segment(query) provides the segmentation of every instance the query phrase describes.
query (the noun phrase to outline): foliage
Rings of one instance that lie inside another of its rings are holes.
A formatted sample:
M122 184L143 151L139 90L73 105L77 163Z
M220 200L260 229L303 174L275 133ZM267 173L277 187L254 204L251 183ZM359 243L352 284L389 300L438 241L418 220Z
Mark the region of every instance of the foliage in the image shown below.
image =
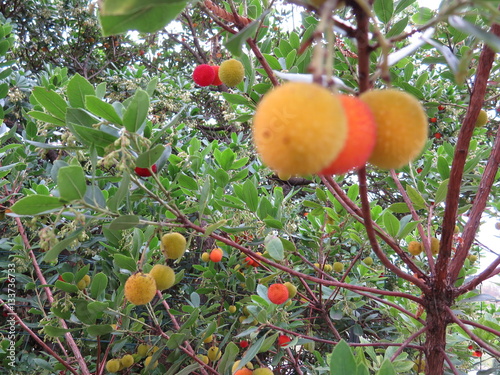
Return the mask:
M499 12L494 1L444 3L437 12L407 0L346 1L335 10L335 2L299 2L292 8L261 1L186 4L181 1L105 1L100 11L84 1L12 1L1 6L3 16L0 32L0 99L3 122L0 133L1 217L2 293L5 335L0 348L1 365L13 373L103 374L106 360L136 353L140 344L150 345L150 361L136 354L136 363L122 374L230 374L235 359L271 368L278 374L412 374L425 357L427 374L461 374L480 367L487 373L498 371L500 324L494 297L481 293L480 283L498 274L499 257L483 272L469 255L484 256L489 250L474 238L483 212L497 217L499 147L496 116L498 62L486 69L486 59L499 47ZM381 171L370 166L340 177L303 176L283 181L259 161L251 140L251 120L257 101L282 78L336 82L333 89L352 94L390 85L411 93L423 103L430 121L430 137L419 159L397 171ZM150 304L136 307L125 300L124 283L136 271L149 272L156 263L167 264L176 271L175 286L158 293ZM234 56L244 64L245 80L234 88L197 88L189 77L195 64L220 62ZM161 248L161 235L176 230L188 238L188 250L179 261L165 260ZM281 305L272 304L266 295L269 284L289 281L297 287L298 295ZM224 253L221 263L201 261L201 253L219 247ZM206 364L200 359L214 345L222 350L221 359ZM410 241L423 241L425 252L413 258L405 249ZM474 129L475 117L483 107L491 118L485 127ZM157 171L147 178L136 175L133 169L155 166ZM432 255L430 246L432 237L441 238L439 256ZM284 347L276 344L280 333L293 339ZM300 13L302 19L290 29L287 19ZM91 283L82 290L76 284L89 274ZM335 261L345 264L343 272L331 271ZM135 27L140 33L109 35ZM8 335L12 318L15 322L15 336ZM375 260L370 266L361 261L370 255ZM9 359L12 340L15 360ZM204 342L213 333L214 341Z

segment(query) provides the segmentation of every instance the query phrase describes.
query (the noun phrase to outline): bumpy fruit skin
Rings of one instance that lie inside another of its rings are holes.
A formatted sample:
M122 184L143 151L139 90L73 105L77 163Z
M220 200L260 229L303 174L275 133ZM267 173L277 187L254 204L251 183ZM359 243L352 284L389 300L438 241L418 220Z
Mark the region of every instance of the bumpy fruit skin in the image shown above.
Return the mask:
M367 257L363 259L363 263L367 266L371 266L373 263L373 258L369 256L370 257Z
M149 303L154 297L156 293L156 283L154 279L151 275L142 273L137 273L130 276L127 280L125 284L124 290L125 296L132 304L137 305L143 305Z
M202 252L201 258L203 262L208 262L210 260L210 256L208 252L204 252L203 254Z
M213 362L218 360L220 359L222 355L222 351L217 347L215 346L213 346L208 349L207 354L208 358Z
M150 366L149 369L151 370L155 369L158 365L158 361L156 361L150 365L150 363L152 360L152 356L149 356L145 359L144 364L144 365L146 369L149 365Z
M232 305L231 304L228 308L229 313L234 314L237 310L236 306Z
M197 356L204 364L208 364L209 363L209 359L206 355L198 354Z
M148 168L144 168L136 167L134 170L137 175L141 177L150 177L152 174ZM157 172L157 167L155 163L151 168L152 172L155 173Z
M135 361L133 356L129 354L125 355L120 359L121 366L125 368L129 367L133 365Z
M223 253L221 249L220 248L216 248L211 251L209 256L211 261L216 263L221 261L223 256Z
M233 87L239 84L243 80L244 76L244 69L243 64L239 61L235 59L230 59L221 63L218 73L218 77L223 83L229 87Z
M470 264L474 264L477 260L478 259L477 255L473 254L470 254L466 257L469 259L470 263Z
M285 346L290 342L292 341L288 336L284 335L279 335L278 338L278 345L281 347Z
M211 66L215 74L214 80L212 81L211 85L218 86L222 85L223 82L220 80L218 72L219 72L220 67L216 65L213 65Z
M344 269L344 264L340 262L335 262L333 265L333 270L336 272L342 272Z
M488 118L487 114L485 110L481 109L479 113L478 117L475 124L475 127L480 127L484 126L488 122Z
M437 255L439 253L440 241L440 240L434 237L432 237L431 240L431 251L433 255Z
M214 80L215 76L215 74L214 70L210 65L206 64L202 64L197 66L194 70L192 74L193 81L198 85L203 87L211 85Z
M253 371L253 375L273 375L273 373L271 369L265 367L261 367L261 368L256 369Z
M423 248L422 243L421 243L417 241L411 241L408 245L408 252L413 255L416 256L423 252Z
M243 368L235 372L234 373L233 375L252 375L253 373L253 371L247 368Z
M347 117L348 130L347 139L340 153L329 166L319 172L319 175L335 175L344 174L352 170L358 169L365 165L370 157L375 146L377 129L374 116L368 105L356 97L344 95L340 95L339 98L341 100L343 108Z
M285 302L289 297L289 292L287 287L283 284L276 283L278 284L272 284L268 289L268 297L271 302L275 304L279 305Z
M150 346L145 344L139 344L137 348L137 354L138 354L142 357L146 357L147 354L150 348Z
M288 290L289 294L289 298L294 298L296 296L297 292L297 288L293 284L289 282L285 282L284 284Z
M242 360L238 360L236 361L235 361L232 367L232 368L231 372L234 373L239 365L241 361ZM249 362L243 367L248 369L253 370L253 364L250 362Z
M280 175L306 175L318 173L330 164L339 154L344 146L347 136L347 121L340 99L322 86L312 83L287 82L265 94L257 106L253 121L253 139L262 160L266 165Z
M155 280L157 289L162 290L167 289L173 286L175 282L175 274L174 270L170 267L165 265L156 264L149 273Z
M383 90L374 90L363 93L360 97L371 109L377 125L377 134L375 147L369 160L371 164L383 169L396 169L402 167L418 157L426 142L428 135L428 127L427 116L423 107L417 99L406 92L394 89L387 89Z
M186 249L186 238L182 234L175 232L163 235L161 242L162 246L162 250L164 254L167 259L179 259L184 253Z
M107 361L106 366L106 370L109 372L114 373L119 371L121 367L120 360L116 359L111 359Z
M323 268L323 271L327 273L331 272L333 270L333 266L330 264L325 264Z

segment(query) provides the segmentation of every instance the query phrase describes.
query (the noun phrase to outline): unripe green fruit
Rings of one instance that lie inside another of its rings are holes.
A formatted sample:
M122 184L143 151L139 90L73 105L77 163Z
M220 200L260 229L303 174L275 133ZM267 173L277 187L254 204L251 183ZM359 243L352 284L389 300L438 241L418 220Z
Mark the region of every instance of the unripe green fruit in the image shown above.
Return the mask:
M135 363L134 358L132 355L128 354L126 355L124 355L120 360L122 367L126 368L131 366Z
M81 279L85 282L85 287L88 287L90 285L91 281L91 279L89 275L83 275L85 276Z
M146 357L147 354L150 348L150 346L146 344L139 344L137 348L137 354L138 354L142 357Z
M167 289L174 285L175 281L175 273L173 269L166 265L156 264L149 273L155 280L157 289L162 290Z
M342 272L344 269L344 264L340 262L336 262L333 264L333 268L335 272Z
M244 76L244 69L243 64L239 61L235 59L230 59L221 63L218 74L221 81L226 85L230 87L233 87L239 84L243 80Z
M333 266L330 264L325 264L323 268L323 271L328 273L332 271L333 270Z
M488 117L486 111L482 109L481 109L478 116L477 121L476 119L475 127L481 127L485 125L488 121Z
M230 305L228 309L228 311L232 314L234 314L235 313L237 309L236 306L232 305Z
M145 359L144 364L145 368L148 368L148 365L150 370L151 370L155 369L158 365L158 361L153 362L155 363L150 364L152 360L152 356L149 356Z
M222 355L222 352L218 347L214 346L213 346L208 349L207 354L208 358L213 362L220 359Z
M291 298L295 297L297 293L297 289L293 284L289 282L285 282L284 284L288 290L289 292L289 298Z
M179 259L184 253L186 249L186 239L183 235L179 233L174 232L163 235L161 242L162 246L162 250L164 254L167 259Z
M116 359L111 359L107 361L106 366L106 370L109 372L114 373L119 371L121 367L120 360Z
M201 258L203 262L207 262L210 261L210 254L208 252L204 252L203 254L202 252Z
M365 257L367 258L363 259L363 263L367 266L371 266L373 263L373 258L369 256L370 257Z
M76 285L79 290L82 290L86 288L86 283L84 279L81 279Z
M478 258L477 255L473 254L471 254L467 257L472 265L474 263L476 262Z
M197 356L204 364L208 364L209 363L209 359L206 355L198 354Z

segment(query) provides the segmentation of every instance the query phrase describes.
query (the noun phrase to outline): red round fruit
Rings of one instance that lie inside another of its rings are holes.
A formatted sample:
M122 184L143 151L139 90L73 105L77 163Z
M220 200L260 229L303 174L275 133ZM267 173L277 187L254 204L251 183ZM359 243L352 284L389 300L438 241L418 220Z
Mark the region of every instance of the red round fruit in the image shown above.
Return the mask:
M318 173L320 175L334 175L343 174L351 170L358 169L366 164L375 146L377 126L371 110L365 103L358 98L346 95L339 95L343 109L347 118L348 128L347 139L339 155L328 166Z
M219 248L214 248L210 253L209 257L212 262L220 262L222 259L223 255L223 251Z
M268 297L271 302L278 305L283 303L286 302L289 297L289 293L288 288L283 284L278 284L280 283L276 284L272 284L268 289Z
M207 64L202 64L197 66L194 70L192 74L192 77L194 81L197 85L202 86L202 87L211 85L214 80L215 76L215 73L211 66Z
M215 65L212 65L211 67L213 70L215 74L215 76L213 82L211 84L215 86L223 85L221 84L223 83L220 79L218 73L220 67Z
M442 138L442 134L438 132L436 132L435 134L434 132L434 136L437 140L438 139Z
M437 122L437 118L433 117L434 118L430 118L430 122L432 123L436 123Z
M482 356L482 352L479 350L477 350L473 352L472 355L474 357L480 357Z
M151 171L147 168L143 168L137 167L135 169L135 173L140 176L143 177L148 177L152 175ZM155 163L151 168L151 169L155 174L157 171L157 167Z
M249 342L245 340L243 340L238 343L238 344L240 347L241 348L247 348L249 346Z
M278 343L280 347L286 346L288 343L292 341L288 336L284 335L279 335L278 339Z
M442 111L446 108L442 105L439 105L438 108L438 110Z

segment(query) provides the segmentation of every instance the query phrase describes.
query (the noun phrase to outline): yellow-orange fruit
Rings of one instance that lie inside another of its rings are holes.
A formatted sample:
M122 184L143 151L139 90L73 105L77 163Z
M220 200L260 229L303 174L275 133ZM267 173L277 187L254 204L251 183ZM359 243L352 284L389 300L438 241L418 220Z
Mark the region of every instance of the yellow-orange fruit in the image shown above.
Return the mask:
M482 109L481 109L479 113L478 117L475 124L476 127L481 127L485 125L488 121L488 117L486 111Z
M203 343L210 343L212 342L214 337L212 333L211 335L210 335L203 340Z
M219 79L226 85L230 87L233 87L239 84L243 80L244 76L244 69L243 64L239 61L235 59L230 59L221 63L219 68L218 75Z
M210 260L210 256L208 252L204 252L203 254L202 252L201 258L203 262L208 262Z
M253 371L253 375L273 375L273 373L271 369L265 367L261 367L261 368L256 369Z
M82 279L85 283L85 287L88 287L90 285L91 281L91 279L89 275L84 275Z
M234 371L234 375L252 375L253 373L253 371L247 368L243 368L239 370L235 372Z
M336 272L342 272L344 269L344 264L340 262L335 262L333 265L333 270Z
M333 160L329 166L320 171L319 175L328 175L343 174L349 171L357 169L365 165L370 157L375 146L377 128L374 117L371 110L366 103L355 97L340 94L339 99L341 100L343 108L347 117L348 130L347 139L339 155Z
M162 250L164 254L167 259L177 259L181 257L184 253L186 249L186 238L182 234L175 232L163 235L161 242L162 246Z
M422 243L421 243L417 241L411 241L408 245L408 252L415 256L419 255L423 250L423 248Z
M162 290L167 289L174 285L175 281L175 274L174 270L170 267L165 265L156 264L149 273L154 279L156 283L157 290Z
M431 240L431 251L433 255L437 255L439 253L440 241L440 240L434 237L432 237Z
M428 135L428 125L426 112L420 102L413 96L403 91L392 89L374 90L363 93L360 97L371 109L377 125L377 134L375 147L369 160L371 164L383 169L396 169L402 167L415 159L421 152L426 142Z
M347 136L347 121L340 99L322 86L312 83L287 82L265 94L257 106L253 121L253 138L258 152L264 164L279 174L294 175L301 175L316 174L329 165L339 154L345 143Z
M149 365L149 369L151 370L155 369L158 365L158 361L151 363L152 359L152 356L149 356L145 359L144 364L144 365L146 369Z
M222 355L222 352L218 347L214 346L213 346L208 349L207 354L208 357L212 362L220 359Z
M284 284L288 290L289 294L289 298L292 298L296 296L297 292L297 288L293 284L289 282L285 282Z
M228 308L229 313L234 314L237 310L236 306L234 305L230 305Z
M137 273L130 276L127 280L125 284L124 290L125 296L132 304L137 305L143 305L149 303L154 297L156 293L156 283L154 279L151 275L142 273Z
M216 262L216 263L221 261L223 256L223 251L219 248L215 248L210 252L209 257L212 262Z
M242 360L239 360L235 361L232 367L232 373L234 373L239 365L241 361ZM252 363L250 362L249 362L245 364L245 367L251 370L254 368Z
M209 359L206 355L198 354L197 356L204 364L208 364L209 363Z
M117 372L119 371L121 367L120 360L116 359L111 359L106 362L106 366L105 366L107 371L112 373Z
M84 279L82 278L76 285L79 290L82 290L86 288L86 283Z
M125 368L129 367L133 365L135 361L133 356L129 354L125 355L120 359L121 366L124 368Z
M278 284L272 284L268 289L268 297L271 302L278 305L284 303L289 297L289 291L287 287L283 284L282 284L276 283Z

